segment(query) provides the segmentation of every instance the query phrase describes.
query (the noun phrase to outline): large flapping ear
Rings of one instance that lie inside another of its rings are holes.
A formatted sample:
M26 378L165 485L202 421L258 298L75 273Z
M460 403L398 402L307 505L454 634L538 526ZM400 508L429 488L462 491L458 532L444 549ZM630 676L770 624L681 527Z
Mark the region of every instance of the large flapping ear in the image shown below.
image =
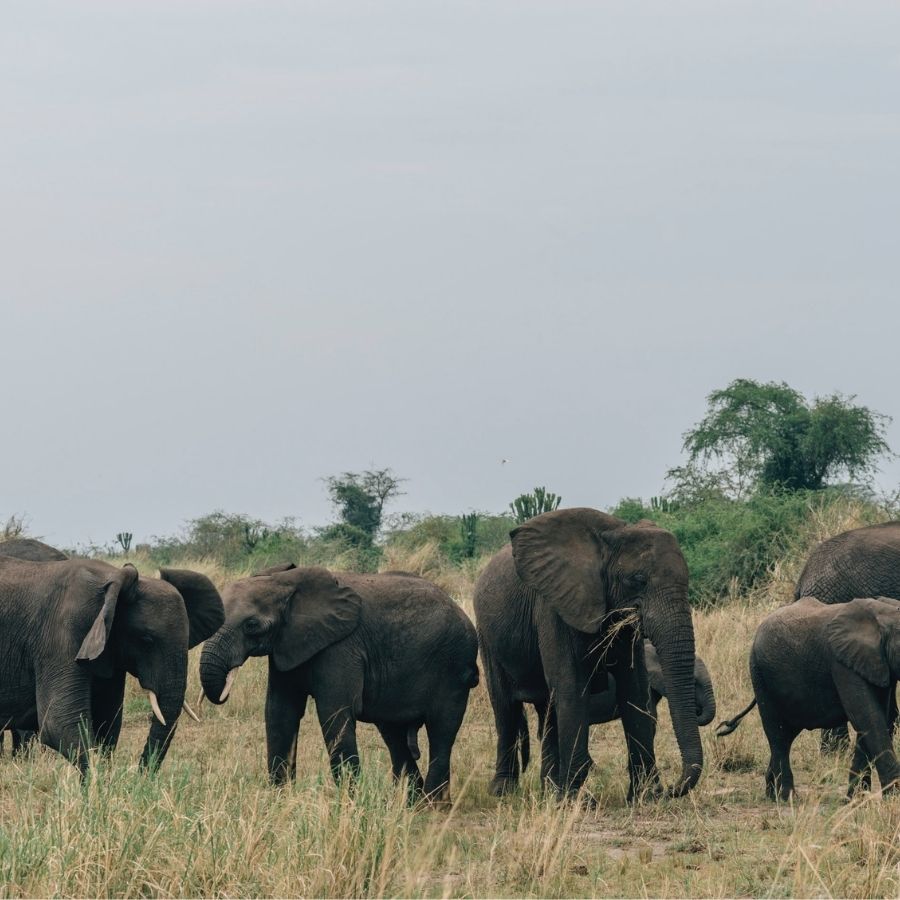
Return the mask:
M889 685L890 671L883 647L883 633L878 618L877 600L867 599L854 599L848 603L840 605L840 609L826 626L826 638L837 660L871 683L883 687Z
M194 571L168 568L160 568L160 578L175 587L184 600L189 623L189 648L195 646L208 638L222 626L225 618L223 604L219 593L208 577Z
M601 538L603 532L623 527L627 524L622 520L589 508L572 508L545 513L529 520L510 532L514 562L519 578L547 601L566 623L577 630L589 633L597 633L607 612L605 568L605 553Z
M253 573L252 577L267 576L295 569L296 565L292 562L288 562L270 566Z
M358 625L362 599L347 585L343 584L330 572L324 568L308 567L273 576L273 581L294 587L287 601L284 623L274 644L273 657L277 669L284 671L297 667L325 648L348 636Z
M103 604L90 629L81 644L76 659L82 661L94 661L103 653L112 629L118 601L121 596L131 590L138 581L138 571L133 565L126 564L108 581L102 586Z

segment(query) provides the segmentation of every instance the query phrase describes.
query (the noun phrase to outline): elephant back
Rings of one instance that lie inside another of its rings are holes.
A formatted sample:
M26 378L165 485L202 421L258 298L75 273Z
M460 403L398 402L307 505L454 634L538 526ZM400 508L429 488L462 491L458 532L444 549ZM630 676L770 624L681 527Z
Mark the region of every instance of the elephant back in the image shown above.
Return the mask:
M29 538L15 538L0 542L0 555L27 561L41 562L50 561L61 561L69 558L66 554L38 540Z

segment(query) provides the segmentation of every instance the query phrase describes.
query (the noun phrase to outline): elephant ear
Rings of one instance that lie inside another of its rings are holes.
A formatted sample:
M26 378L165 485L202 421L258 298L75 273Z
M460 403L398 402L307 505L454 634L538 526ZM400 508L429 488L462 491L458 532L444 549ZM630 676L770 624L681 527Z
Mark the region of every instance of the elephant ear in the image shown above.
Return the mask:
M267 576L287 571L294 570L297 566L292 562L288 562L270 566L253 573L252 577L260 577Z
M137 584L138 572L134 566L126 564L102 586L103 602L100 610L80 646L75 660L93 662L99 658L106 648L113 625L116 610L120 597L127 594Z
M285 611L285 621L274 644L273 657L276 668L281 671L292 669L307 661L327 647L345 638L355 630L359 622L362 599L349 587L341 583L326 568L308 567L273 576L275 580L292 588Z
M877 615L876 599L856 599L840 605L840 609L826 626L826 638L837 660L871 683L882 687L887 686L890 680L890 671L883 647L883 631Z
M519 578L542 597L567 624L579 631L593 633L598 631L607 611L605 568L606 552L601 539L603 532L624 527L626 523L622 520L589 508L573 508L544 513L529 520L510 533L514 563Z
M190 570L160 568L160 578L175 587L184 600L189 624L189 633L188 644L190 648L206 640L222 626L225 618L223 604L219 593L208 577Z

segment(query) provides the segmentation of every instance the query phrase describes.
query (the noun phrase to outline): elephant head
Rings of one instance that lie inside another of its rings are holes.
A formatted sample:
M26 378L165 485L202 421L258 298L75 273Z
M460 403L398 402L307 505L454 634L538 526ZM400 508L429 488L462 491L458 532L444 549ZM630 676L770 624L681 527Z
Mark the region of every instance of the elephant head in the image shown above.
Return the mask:
M91 563L88 572L106 578L99 593L102 603L78 649L77 660L92 667L98 677L112 677L116 671L128 671L149 694L154 716L141 758L143 766L157 766L165 756L185 700L188 650L214 633L224 620L222 601L215 587L204 575L188 570L160 569L160 579L142 578L133 566L127 565L119 570L101 563ZM78 562L83 571L87 566Z
M342 584L327 569L316 567L296 568L292 563L273 567L228 585L224 592L225 621L221 628L205 645L201 656L200 673L204 694L216 703L223 703L228 697L236 670L251 656L271 656L276 669L284 671L298 667L328 646L346 637L356 629L359 620L361 599L351 588Z
M688 569L674 535L647 521L628 526L624 521L589 508L575 508L545 513L528 521L511 532L513 559L520 580L538 594L567 625L579 632L595 634L618 615L632 610L638 617L643 636L652 642L659 656L672 720L682 759L682 774L672 793L682 795L699 781L703 759L696 711L694 681L695 647L690 605L688 601Z

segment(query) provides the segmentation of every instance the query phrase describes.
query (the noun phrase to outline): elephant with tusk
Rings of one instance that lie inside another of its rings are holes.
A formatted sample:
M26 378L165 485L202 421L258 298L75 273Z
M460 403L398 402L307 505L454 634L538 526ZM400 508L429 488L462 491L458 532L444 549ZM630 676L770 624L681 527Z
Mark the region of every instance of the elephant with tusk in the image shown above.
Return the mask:
M146 768L158 766L168 750L182 709L197 718L185 703L188 650L214 633L224 620L223 601L207 577L189 570L161 569L159 579L141 577L131 564L118 568L96 560L70 559L49 547L42 551L32 542L17 541L13 547L0 545L0 683L16 686L0 693L0 719L14 729L36 731L41 742L60 752L86 773L90 745L111 751L117 744L121 728L126 673L133 674L147 693L153 715L140 763ZM21 661L15 673L3 669L15 660ZM34 559L43 551L45 561ZM17 558L16 551L29 558Z

